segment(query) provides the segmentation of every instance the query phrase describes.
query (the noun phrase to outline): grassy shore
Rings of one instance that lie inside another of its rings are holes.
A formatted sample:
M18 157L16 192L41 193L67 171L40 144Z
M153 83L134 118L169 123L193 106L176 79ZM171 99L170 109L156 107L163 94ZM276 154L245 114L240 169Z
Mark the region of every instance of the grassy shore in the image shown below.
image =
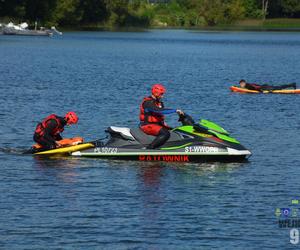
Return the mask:
M277 18L273 19L268 19L264 20L260 19L250 19L238 21L233 24L226 24L214 26L178 26L158 25L146 27L113 27L105 25L89 25L82 27L77 27L74 29L78 30L101 31L105 30L116 31L142 31L146 29L183 29L206 30L211 30L248 31L300 31L300 19ZM69 29L64 28L64 30L70 30L70 26Z
M292 31L300 31L300 19L277 18L276 18L272 19L268 19L264 20L258 19L252 19L239 21L232 25L228 25L227 27L231 28L251 30L268 30L273 31L271 30Z
M300 30L300 18L298 19L279 18L276 18L272 19L268 19L264 20L260 19L249 19L237 21L236 23L232 24L225 24L213 26L195 27L183 27L181 28L194 29L204 30L233 31L294 31L299 32ZM162 27L165 28L167 27Z

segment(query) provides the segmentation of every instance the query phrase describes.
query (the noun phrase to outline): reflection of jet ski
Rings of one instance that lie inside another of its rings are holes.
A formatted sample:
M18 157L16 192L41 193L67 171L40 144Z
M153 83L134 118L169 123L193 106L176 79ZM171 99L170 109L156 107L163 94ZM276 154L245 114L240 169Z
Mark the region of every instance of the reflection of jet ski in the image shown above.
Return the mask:
M154 136L148 135L138 128L131 129L122 127L109 127L106 132L110 133L110 139L105 143L101 143L94 148L81 151L73 152L72 156L96 157L116 159L147 161L176 161L190 162L195 161L197 162L212 161L233 162L246 160L252 153L244 147L235 139L230 136L228 132L215 123L203 120L196 124L191 117L187 115L181 115L179 121L182 121L182 126L176 128L171 131L171 135L168 141L163 145L156 149L145 149L154 139Z

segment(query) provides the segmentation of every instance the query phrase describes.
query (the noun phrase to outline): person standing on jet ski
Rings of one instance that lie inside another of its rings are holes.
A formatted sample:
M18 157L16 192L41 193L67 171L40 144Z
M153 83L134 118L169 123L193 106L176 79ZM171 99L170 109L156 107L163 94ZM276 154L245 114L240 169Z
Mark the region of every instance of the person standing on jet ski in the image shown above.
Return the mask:
M69 125L76 124L78 121L78 117L75 112L70 111L64 116L66 117L60 117L54 114L52 114L45 118L42 122L38 124L35 130L33 138L34 141L41 145L44 150L54 149L60 147L59 140L62 140L60 133L64 131L64 126Z
M169 139L170 135L169 131L171 128L165 123L165 119L164 115L173 113L177 113L181 115L185 114L181 110L169 109L165 108L162 99L166 91L165 87L161 84L154 84L152 87L152 95L144 98L140 106L140 127L143 132L147 134L156 136L152 143L146 149L154 149L162 145Z
M296 83L286 84L287 85L274 86L265 84L263 85L256 84L252 83L248 83L243 79L239 81L240 86L249 90L254 90L262 92L265 91L281 90L285 89L292 88L296 89L297 88Z

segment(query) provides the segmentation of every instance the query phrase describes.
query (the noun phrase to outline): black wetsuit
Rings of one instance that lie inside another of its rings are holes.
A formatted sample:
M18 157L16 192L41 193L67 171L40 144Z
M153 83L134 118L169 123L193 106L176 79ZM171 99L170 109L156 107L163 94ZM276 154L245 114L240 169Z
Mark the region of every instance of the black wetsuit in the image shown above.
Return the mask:
M254 90L262 92L263 91L267 91L280 90L290 88L295 88L295 84L288 84L276 86L268 85L266 84L262 85L251 83L246 83L246 84L245 88L250 90Z
M170 135L169 129L172 129L164 123L164 115L167 114L176 113L176 109L169 109L165 108L163 102L158 102L154 99L152 97L148 97L143 100L141 107L141 111L142 115L140 118L141 121L140 126L143 131L147 134L153 135L157 137L151 142L151 144L147 146L148 149L152 149L160 147L162 145L169 139Z
M54 141L58 141L62 139L61 135L59 134L53 135L53 132L56 128L58 124L57 123L54 119L52 119L47 122L47 125L42 136L37 133L34 133L33 140L41 145L42 145L43 149L47 150L50 149L55 149L56 147L56 142ZM60 121L62 127L63 127L67 124L66 123L65 119L61 117L57 117Z
M143 123L143 124L147 124L148 123L148 119L146 117L154 113L160 116L168 114L176 113L176 110L174 109L165 108L163 102L160 102L161 107L158 107L156 104L155 100L148 100L143 103L143 107L145 111L145 120Z

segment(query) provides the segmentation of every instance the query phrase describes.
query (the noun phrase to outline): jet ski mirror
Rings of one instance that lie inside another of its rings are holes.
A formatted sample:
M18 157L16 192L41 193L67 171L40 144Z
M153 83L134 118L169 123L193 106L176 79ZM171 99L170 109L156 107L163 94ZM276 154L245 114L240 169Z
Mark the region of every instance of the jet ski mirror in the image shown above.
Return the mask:
M194 124L193 126L194 130L200 133L207 133L211 134L208 130L208 129L204 127L199 124Z
M183 126L193 126L194 130L200 133L207 133L209 132L207 128L204 127L199 124L195 123L195 122L192 117L186 114L182 114L184 115L179 115L179 119L178 121L182 123Z

